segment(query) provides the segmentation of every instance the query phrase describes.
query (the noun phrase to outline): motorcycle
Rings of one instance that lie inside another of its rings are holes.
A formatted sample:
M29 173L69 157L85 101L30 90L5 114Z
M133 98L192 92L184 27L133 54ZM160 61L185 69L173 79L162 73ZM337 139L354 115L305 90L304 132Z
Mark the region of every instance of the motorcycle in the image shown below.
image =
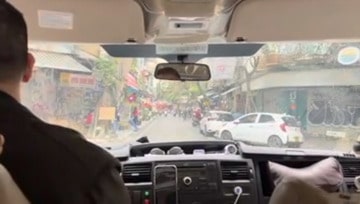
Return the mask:
M203 118L203 114L198 112L193 112L192 115L192 124L195 128L195 126L199 126L200 124L201 119Z
M182 117L184 121L185 120L187 119L187 114L184 110L182 113Z
M193 120L192 123L193 128L194 127L199 126L200 122L199 124L199 121Z
M195 127L200 125L200 119L198 117L194 116L192 118L192 126Z

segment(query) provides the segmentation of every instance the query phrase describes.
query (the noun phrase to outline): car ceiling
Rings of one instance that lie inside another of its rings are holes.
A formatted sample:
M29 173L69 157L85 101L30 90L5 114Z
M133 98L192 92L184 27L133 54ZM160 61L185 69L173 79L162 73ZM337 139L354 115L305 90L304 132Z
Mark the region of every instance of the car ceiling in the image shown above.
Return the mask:
M22 11L28 22L30 39L44 41L87 43L123 43L127 42L148 43L186 43L247 41L251 42L309 40L356 39L360 39L360 26L357 25L357 21L360 17L360 0L348 0L344 1L336 0L60 0L8 0Z

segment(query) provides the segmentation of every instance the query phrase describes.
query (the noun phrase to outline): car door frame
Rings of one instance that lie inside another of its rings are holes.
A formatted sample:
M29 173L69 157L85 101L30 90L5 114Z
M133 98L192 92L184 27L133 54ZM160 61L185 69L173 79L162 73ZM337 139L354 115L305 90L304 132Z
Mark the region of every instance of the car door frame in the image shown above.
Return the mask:
M259 144L267 144L267 141L270 136L275 132L277 131L274 131L274 127L275 129L277 124L276 119L277 118L268 113L259 113L259 115L257 119L256 124L254 124L254 141ZM260 123L261 116L264 116L262 115L272 117L273 121L274 122L268 123Z
M235 120L240 123L234 127L233 133L234 135L235 133L234 138L241 140L240 141L248 142L252 141L251 138L249 140L249 134L251 131L250 127L251 128L253 127L254 123L241 123L240 121L245 118L254 115L256 115L255 122L254 120L255 124L259 117L259 113L251 113L244 115Z
M199 122L199 127L201 132L205 133L204 130L205 130L206 122L207 121L209 120L207 119L211 113L210 111L206 111L208 112L204 112L204 114L200 121Z

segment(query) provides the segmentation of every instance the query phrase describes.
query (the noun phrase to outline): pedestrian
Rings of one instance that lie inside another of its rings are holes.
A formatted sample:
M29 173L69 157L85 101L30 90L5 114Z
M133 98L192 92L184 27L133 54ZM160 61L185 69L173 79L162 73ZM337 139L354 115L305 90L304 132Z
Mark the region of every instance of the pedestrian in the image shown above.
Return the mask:
M140 125L140 117L139 119L140 115L140 112L138 108L136 106L134 109L134 117L136 125Z
M117 106L115 114L115 118L114 118L112 126L113 128L113 133L116 135L118 135L118 133L120 129L120 110Z
M138 116L139 118L139 112L137 108L138 107L134 107L133 111L131 112L130 119L130 123L134 131L138 131L138 125L139 121Z
M85 127L87 131L88 135L92 135L91 134L93 131L93 127L94 129L93 125L95 116L94 111L90 111L86 117L85 120Z
M94 111L90 111L87 115L85 120L85 124L87 129L91 129L90 128L94 121Z

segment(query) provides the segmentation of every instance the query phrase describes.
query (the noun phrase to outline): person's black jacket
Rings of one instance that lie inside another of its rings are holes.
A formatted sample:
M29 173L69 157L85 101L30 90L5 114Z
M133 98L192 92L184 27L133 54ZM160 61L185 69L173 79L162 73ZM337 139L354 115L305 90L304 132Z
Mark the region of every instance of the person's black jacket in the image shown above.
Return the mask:
M14 179L31 203L38 204L113 204L117 203L122 204L130 203L129 196L121 178L119 173L120 169L120 163L105 151L97 146L86 141L80 133L70 129L45 123L32 114L28 109L23 106L7 94L0 92L0 133L4 135L5 139L5 143L3 152L0 157L0 161L8 170Z

